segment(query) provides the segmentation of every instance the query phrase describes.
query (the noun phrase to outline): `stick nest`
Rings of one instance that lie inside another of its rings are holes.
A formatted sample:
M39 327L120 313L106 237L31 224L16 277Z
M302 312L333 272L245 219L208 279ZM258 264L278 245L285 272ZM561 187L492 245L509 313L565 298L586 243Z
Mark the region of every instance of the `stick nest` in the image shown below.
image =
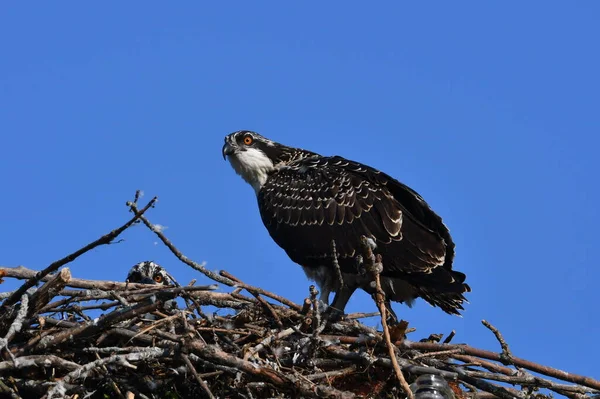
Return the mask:
M0 277L20 279L25 283L17 290L0 294L0 397L21 398L196 398L312 398L404 398L413 394L406 389L421 374L437 374L447 380L456 398L545 398L557 394L572 398L591 398L600 396L600 381L570 373L513 356L499 331L485 320L482 324L496 336L501 352L495 352L452 343L454 331L445 337L441 334L420 336L403 321L388 325L381 293L374 296L383 328L375 329L364 324L359 320L372 314L350 314L341 319L332 317L317 300L317 290L311 286L304 303L297 304L271 292L243 283L227 272L214 273L183 255L144 214L157 202L155 198L138 210L139 191L128 206L133 215L124 225L40 271L17 267L0 268ZM68 263L97 246L112 243L124 230L137 223L142 223L152 230L180 260L220 284L162 287L151 285L72 278ZM379 260L371 255L373 264Z

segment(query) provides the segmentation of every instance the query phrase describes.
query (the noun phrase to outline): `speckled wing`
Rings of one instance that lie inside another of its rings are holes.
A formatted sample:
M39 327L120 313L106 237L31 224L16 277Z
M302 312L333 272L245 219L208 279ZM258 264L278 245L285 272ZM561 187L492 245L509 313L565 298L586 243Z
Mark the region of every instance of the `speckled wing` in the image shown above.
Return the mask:
M384 261L384 275L431 274L433 269L446 265L451 270L454 247L447 230L439 218L427 205L417 193L387 175L367 166L338 157L327 157L315 156L291 163L272 174L257 195L261 217L271 236L278 245L284 249L293 261L307 267L323 265L330 262L331 254L331 240L335 240L342 271L356 274L356 262L353 260L360 250L360 237L364 235L375 240ZM444 273L444 279L451 283L452 278L448 273Z

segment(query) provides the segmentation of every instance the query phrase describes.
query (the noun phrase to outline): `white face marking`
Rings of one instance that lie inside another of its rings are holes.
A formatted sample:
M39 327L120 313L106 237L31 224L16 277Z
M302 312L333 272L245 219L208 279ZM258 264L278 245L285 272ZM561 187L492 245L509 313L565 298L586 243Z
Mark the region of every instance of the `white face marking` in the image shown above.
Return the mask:
M268 178L268 173L274 170L273 162L261 151L255 148L248 148L244 150L238 150L233 154L228 157L230 163L236 172L238 174L248 183L252 186L257 194Z

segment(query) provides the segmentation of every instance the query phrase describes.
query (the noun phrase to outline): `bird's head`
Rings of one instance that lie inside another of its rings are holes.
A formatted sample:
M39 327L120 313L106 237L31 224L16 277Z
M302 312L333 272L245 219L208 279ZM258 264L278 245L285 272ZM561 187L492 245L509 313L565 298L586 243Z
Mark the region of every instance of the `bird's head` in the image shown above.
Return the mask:
M266 138L257 133L246 130L240 130L226 136L222 151L223 158L228 159L234 170L248 183L252 186L257 194L267 180L268 176L280 166L284 165L289 162L307 156L314 155L314 153L286 146L273 141Z
M156 284L166 286L172 286L177 284L173 277L162 267L153 261L143 261L133 266L129 272L126 281L130 283Z

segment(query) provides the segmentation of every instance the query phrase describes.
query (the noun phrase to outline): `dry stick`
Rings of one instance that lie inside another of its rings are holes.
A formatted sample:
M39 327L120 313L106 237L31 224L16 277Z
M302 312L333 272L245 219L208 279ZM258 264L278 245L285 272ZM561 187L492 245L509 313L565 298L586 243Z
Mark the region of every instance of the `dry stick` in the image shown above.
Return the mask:
M48 391L47 399L52 399L55 394L60 394L61 390L65 383L69 383L74 382L80 379L85 379L92 370L102 365L114 363L127 367L136 367L130 364L130 362L153 359L165 356L165 351L161 348L150 348L146 348L142 351L125 354L114 355L106 358L99 359L84 365L66 375L61 381L56 384L53 388Z
M224 351L213 345L207 345L197 340L188 343L189 348L198 356L213 363L226 366L231 367L260 379L271 383L276 386L286 389L294 388L300 393L302 397L319 397L318 393L325 393L323 396L333 398L353 398L356 396L348 392L340 391L332 387L321 385L313 387L304 382L291 377L273 369L258 366L254 363L246 361Z
M138 302L157 294L177 296L184 293L193 298L201 303L205 302L218 307L244 308L244 303L233 302L230 294L210 292L217 285L201 286L193 286L165 288L163 286L155 285L135 284L145 287L152 287L147 289L143 289L136 291L127 291L120 294L125 297L130 301ZM119 301L115 301L107 302L95 305L80 306L76 305L71 307L65 305L75 302L95 300L110 299L114 297L114 292L100 292L85 296L80 296L77 294L90 294L86 291L73 291L62 291L58 294L69 297L54 302L47 305L38 312L39 314L51 312L65 312L77 309L81 310L96 309L106 310L119 304Z
M260 304L266 309L267 309L272 316L279 328L283 328L283 324L279 316L271 305L263 298L258 294L254 293L251 294L260 302Z
M445 344L449 344L454 337L456 333L455 329L454 331L453 329L450 334L444 339L443 343Z
M312 302L311 301L309 298L305 298L303 302L302 309L301 307L300 313L304 316L308 315L308 314L311 309Z
M483 379L492 380L508 383L515 385L532 386L543 388L547 388L564 394L566 392L572 392L584 394L593 391L591 389L575 385L560 384L536 377L528 373L525 375L521 375L507 376L502 374L471 370L464 370L463 372L466 376Z
M265 346L270 345L270 343L276 340L282 339L294 333L296 329L292 328L288 328L285 330L281 331L277 334L272 334L267 337L261 341L258 345L251 349L247 352L247 356L253 356L262 350Z
M29 356L23 356L18 358L18 362L10 361L0 361L0 372L8 370L23 369L23 368L38 367L63 369L68 371L72 371L80 367L77 363L66 360L54 355L33 355Z
M525 399L525 395L521 392L513 389L509 390L508 388L501 387L480 379L474 378L466 375L459 372L459 374L465 381L481 390L492 393L497 397L503 399L514 399L515 397L519 399Z
M28 311L29 303L29 297L25 293L21 298L21 305L17 314L15 318L9 328L5 338L0 340L0 348L1 348L7 345L15 335L17 333L22 329L23 323Z
M132 290L151 287L149 285L140 283L129 283L113 281L101 281L75 278L71 278L65 285L69 287L93 290L101 290L105 291L118 290ZM6 277L21 279L29 279L34 277L37 273L35 270L29 269L22 266L16 267L0 267L0 271L4 272ZM45 276L39 280L46 282L51 280L53 276ZM62 291L59 295L65 295Z
M187 367L193 375L196 380L208 396L211 399L216 399L214 395L212 393L205 381L199 376L194 366L189 359L188 355L182 354L181 355L182 358L186 364Z
M30 300L31 304L28 312L28 316L31 316L35 314L47 304L55 296L61 291L71 278L71 274L69 268L64 268L54 276L34 293L31 296Z
M317 296L318 292L314 285L310 285L309 290L313 313L313 323L312 327L314 336L318 335L318 330L321 323L321 316L318 304Z
M386 318L386 309L384 299L384 295L381 286L379 273L375 273L375 280L377 288L376 301L380 311L384 337L393 366L395 372L401 386L409 399L414 399L414 396L398 364L393 344L392 344Z
M160 306L160 302L156 302L152 303L141 303L128 310L118 311L113 312L101 319L96 323L87 323L79 325L77 327L63 331L47 340L38 344L36 349L45 349L49 347L58 345L68 340L79 338L101 331L105 328L117 323L122 320L126 320L134 316L140 315L151 312L158 308Z
M328 379L332 377L337 377L355 373L357 369L357 365L353 365L339 370L334 370L325 372L317 373L305 376L303 377L310 381L322 379Z
M383 268L380 255L375 256L371 247L368 242L366 237L362 236L361 241L364 253L364 266L367 271L372 274L376 287L376 295L375 293L376 303L380 312L384 338L395 373L400 385L409 399L414 399L414 396L399 366L395 352L395 348L391 341L389 330L387 324L387 319L385 303L385 294L382 289L380 279L380 274Z
M120 227L103 236L91 243L59 260L54 262L31 278L24 283L20 288L15 291L4 301L0 307L0 313L6 312L8 306L13 305L27 290L35 285L45 276L59 269L60 267L73 261L83 254L101 245L105 245L110 243L124 231L136 222L157 201L157 197L155 197L139 212L135 203L131 205L134 210L134 217Z
M491 371L496 372L502 373L506 375L514 375L517 371L514 369L507 367L482 359L473 356L457 354L461 352L456 348L456 352L450 357L463 362L468 363L485 368Z
M343 276L341 272L341 269L339 264L337 250L335 240L331 240L332 252L332 260L334 268L336 272L336 276L338 280L339 286L341 291L343 289L344 283Z
M415 360L420 358L429 357L435 357L453 354L459 353L461 351L456 349L452 349L450 350L440 351L434 352L430 352L419 354L413 357L412 359Z
M108 376L108 381L111 387L117 394L120 398L125 399L124 395L123 394L116 383L115 382L110 376ZM104 373L105 375L109 375L109 371L108 370L106 366L107 365L102 364L100 367ZM94 353L97 360L98 360L102 359L98 353Z
M515 365L518 369L519 367L514 364L513 358L510 350L507 344L499 330L486 320L482 320L481 323L493 333L500 344L502 349L501 357L504 359L503 363L507 365Z
M468 363L478 364L493 371L501 372L507 375L513 375L518 371L486 361L485 359L502 362L501 356L497 353L472 347L464 344L444 344L428 342L416 342L404 340L395 342L395 345L403 349L413 349L423 351L432 351L436 352L445 351L456 351L456 353L448 356L450 357ZM600 381L591 378L578 375L535 363L524 359L518 358L513 356L514 363L524 368L547 376L582 385L593 389L600 390ZM366 341L360 337L336 335L323 335L323 339L336 340L345 344L356 344L362 342L373 344L377 342L376 337Z
M509 369L507 373L500 372L500 373L495 372L491 373L467 369L464 367L468 365L446 365L438 360L433 359L423 359L422 362L429 364L435 367L448 367L459 372L461 376L465 376L470 378L494 380L515 385L521 385L525 387L540 388L547 388L563 395L572 397L580 394L600 392L595 390L578 385L559 384L551 381L531 374L523 370L518 371ZM493 390L497 388L492 384ZM479 361L474 363L477 364L482 363ZM511 393L507 393L508 397L510 397ZM457 355L450 355L451 358Z
M356 312L354 313L348 314L343 317L347 320L359 319L364 318L368 318L378 316L381 314L378 312L366 312L368 313L360 312Z
M14 392L14 390L9 387L1 380L0 381L0 394L5 394L9 395L11 399L21 399L21 396L20 396Z
M364 352L355 352L331 345L322 349L326 352L337 358L347 360L353 363L359 363L365 366L378 365L388 368L393 369L393 365L391 360L387 358L374 356ZM458 375L456 372L444 370L431 366L420 366L412 364L406 359L399 358L403 369L410 373L419 374L434 374L439 375L447 379L455 380Z
M202 265L188 258L172 244L172 242L164 235L160 229L155 226L145 217L142 214L139 218L144 224L148 228L159 237L159 238L171 251L174 255L184 263L196 270L199 271L211 279L229 286L235 286L235 283L229 279L221 276L207 269ZM137 213L137 203L128 203L128 204L133 212Z
M548 366L544 366L534 362L516 357L512 357L514 364L531 371L555 378L581 385L598 390L600 390L600 381L592 379L593 378L570 373L554 368ZM497 361L502 363L504 358L499 354L491 351L475 348L467 345L449 344L451 345L426 342L414 342L406 341L396 343L400 348L422 350L435 351L457 349L461 350L460 354L475 356L486 359Z
M186 264L210 278L218 282L220 282L229 286L242 287L250 291L253 295L262 294L277 300L299 311L300 307L292 302L260 289L252 287L242 283L238 283L229 277L234 277L232 276L226 275L224 271L221 271L221 275L215 273L207 269L202 265L186 257L182 252L178 250L170 240L162 233L161 229L156 228L148 219L143 216L140 216L140 220L153 232L157 235L162 242L167 246L176 257ZM137 212L136 203L128 204L134 212ZM276 322L281 323L275 313L273 312ZM264 305L266 302L260 302Z
M244 283L240 280L226 271L220 271L220 275L225 277L229 279L234 282L236 287L245 289L249 292L263 295L275 300L299 312L303 309L301 306L285 298L278 295L262 289L257 287L252 286Z

